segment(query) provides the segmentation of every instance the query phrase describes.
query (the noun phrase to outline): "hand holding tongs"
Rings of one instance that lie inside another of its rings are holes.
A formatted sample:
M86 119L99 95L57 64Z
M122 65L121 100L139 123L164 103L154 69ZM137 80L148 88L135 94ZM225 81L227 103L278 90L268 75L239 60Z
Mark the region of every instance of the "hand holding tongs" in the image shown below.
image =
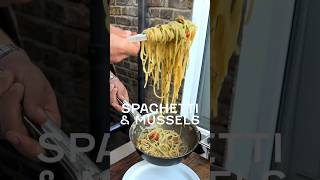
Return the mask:
M83 180L85 175L89 175L92 180L107 180L106 171L102 172L95 164L86 154L82 153L78 153L75 161L71 159L71 153L70 144L70 140L68 136L59 128L55 125L50 117L46 114L47 119L45 123L40 126L33 124L28 118L24 116L24 120L27 127L33 131L39 136L40 136L46 133L51 133L56 134L62 136L62 141L55 138L48 138L49 143L57 145L64 150L64 156L61 163L70 175L76 180Z

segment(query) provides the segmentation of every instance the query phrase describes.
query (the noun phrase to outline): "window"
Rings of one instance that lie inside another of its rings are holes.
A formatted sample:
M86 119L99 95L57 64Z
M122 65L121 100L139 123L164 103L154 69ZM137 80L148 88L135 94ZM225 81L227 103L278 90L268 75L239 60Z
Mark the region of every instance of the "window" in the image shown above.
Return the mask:
M202 67L209 67L210 51L210 46L209 41L210 37L206 35L209 34L208 28L209 24L209 18L210 0L194 0L192 20L198 28L195 39L191 48L190 53L190 60L188 68L186 74L184 83L182 100L182 104L194 104L198 103L203 105L200 106L203 108L206 106L207 110L203 110L199 111L199 116L206 116L205 114L208 113L209 114L210 106L210 102L208 99L210 98L205 99L205 93L209 93L209 89L205 87L210 88L210 84L206 82L210 80L209 74L211 69L203 70ZM195 114L195 109L191 110L188 108L183 107L180 114L189 119ZM208 130L209 130L209 116L207 117L207 123L205 119L202 123L201 121L201 126ZM205 105L206 101L202 101L206 99L209 103ZM200 91L193 91L197 89Z

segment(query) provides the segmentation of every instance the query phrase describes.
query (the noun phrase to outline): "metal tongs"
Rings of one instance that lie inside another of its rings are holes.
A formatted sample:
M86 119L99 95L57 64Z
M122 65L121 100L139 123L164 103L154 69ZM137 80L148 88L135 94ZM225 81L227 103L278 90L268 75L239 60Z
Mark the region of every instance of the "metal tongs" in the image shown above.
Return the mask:
M147 39L147 35L145 34L138 34L128 37L128 41L131 42L137 42L146 41Z
M107 180L107 171L102 172L90 158L84 153L77 153L75 160L71 160L70 138L59 128L54 124L51 117L46 114L47 119L45 123L40 126L33 124L28 118L24 116L25 123L29 130L32 130L36 135L40 137L42 135L47 133L56 134L63 138L59 140L55 138L48 138L48 143L54 144L58 146L63 149L64 153L64 157L60 162L67 171L72 177L75 180ZM53 151L48 153L53 154Z

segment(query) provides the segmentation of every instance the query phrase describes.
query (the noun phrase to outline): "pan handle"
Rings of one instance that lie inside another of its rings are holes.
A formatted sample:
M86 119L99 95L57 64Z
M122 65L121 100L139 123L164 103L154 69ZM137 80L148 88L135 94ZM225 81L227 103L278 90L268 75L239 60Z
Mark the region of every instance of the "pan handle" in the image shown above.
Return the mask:
M127 101L125 100L121 100L121 99L117 97L118 102L122 105L126 105L131 108L131 104Z
M124 104L124 100L119 99L121 98L116 97L119 103L122 105Z

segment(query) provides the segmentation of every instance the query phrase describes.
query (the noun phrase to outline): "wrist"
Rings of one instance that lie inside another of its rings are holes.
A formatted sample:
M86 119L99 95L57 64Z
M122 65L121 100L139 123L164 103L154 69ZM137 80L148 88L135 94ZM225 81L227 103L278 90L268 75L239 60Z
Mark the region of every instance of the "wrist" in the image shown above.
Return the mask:
M20 51L20 48L11 43L6 43L8 44L0 44L0 60L3 59L10 54L15 52L16 51Z
M5 57L0 58L0 69L7 70L8 70L15 74L18 73L18 74L22 72L24 68L28 67L29 64L31 64L31 62L23 49L22 49L19 48L13 51L12 51L4 56Z
M110 70L110 76L109 80L117 79L117 78Z

